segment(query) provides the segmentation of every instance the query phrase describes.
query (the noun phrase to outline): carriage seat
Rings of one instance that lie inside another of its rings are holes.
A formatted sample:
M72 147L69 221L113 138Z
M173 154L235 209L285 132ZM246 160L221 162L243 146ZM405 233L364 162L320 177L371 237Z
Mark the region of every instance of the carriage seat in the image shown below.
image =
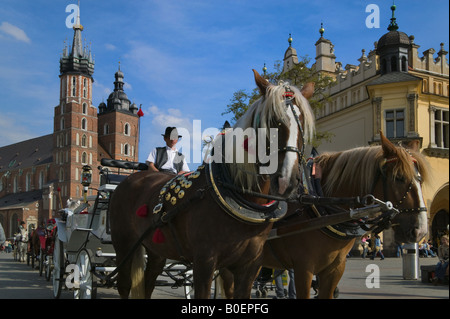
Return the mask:
M101 177L100 185L110 184L114 185L118 185L128 176L126 175L113 174L107 173L109 174L102 174Z
M127 169L136 170L148 170L148 165L144 163L119 160L112 159L106 158L102 158L101 161L101 165L104 166L110 167Z
M101 165L108 167L119 168L133 170L148 170L148 165L144 163L136 162L132 162L128 161L111 159L107 158L101 158ZM102 173L101 178L100 185L109 184L115 185L119 185L128 175L115 174L109 173Z

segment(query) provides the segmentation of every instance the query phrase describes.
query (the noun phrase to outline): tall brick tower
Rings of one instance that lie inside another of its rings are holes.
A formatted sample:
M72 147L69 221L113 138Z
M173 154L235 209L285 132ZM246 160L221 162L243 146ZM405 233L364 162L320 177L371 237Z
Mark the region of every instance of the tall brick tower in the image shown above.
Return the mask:
M83 195L80 180L83 165L88 165L95 169L97 165L98 134L97 115L97 110L92 103L92 90L94 67L94 62L89 48L82 46L82 34L83 28L80 22L79 10L76 21L73 27L74 31L73 44L69 48L65 45L60 62L60 104L55 107L54 118L53 149L53 168L51 174L57 182L57 187L60 191L63 204L68 197L79 198ZM94 170L93 182L98 184L98 173Z

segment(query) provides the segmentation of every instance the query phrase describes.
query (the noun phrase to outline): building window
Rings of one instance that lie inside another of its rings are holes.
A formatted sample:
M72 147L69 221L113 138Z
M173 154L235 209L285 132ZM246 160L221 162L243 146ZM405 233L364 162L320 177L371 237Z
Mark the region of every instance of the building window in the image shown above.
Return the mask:
M124 128L124 134L128 136L130 135L130 125L127 123L125 123Z
M407 72L407 61L405 56L403 56L401 60L401 71L403 72Z
M428 80L424 79L423 82L423 93L427 93L429 92L428 85Z
M83 152L81 158L81 163L83 164L87 164L88 161L87 157L87 153L85 152Z
M87 96L87 81L86 77L83 81L83 97L86 98Z
M59 173L59 180L60 182L64 181L64 169L62 168L60 168Z
M396 138L403 137L405 136L404 129L405 131L405 126L404 109L399 109L397 110L387 110L385 114L386 132L386 137L391 138Z
M397 70L397 60L395 56L394 56L392 57L391 58L391 72L396 72Z
M32 177L31 173L27 173L26 176L26 191L31 191L31 185Z
M85 103L83 103L82 108L82 112L83 114L87 114L87 104Z
M81 122L81 129L83 130L87 130L87 121L84 117Z
M39 176L39 189L42 189L44 185L44 171L40 171Z
M72 77L72 96L75 97L76 95L76 77L74 77L76 76Z
M84 133L81 139L81 146L83 147L87 147L87 138L85 134Z
M104 124L104 135L110 134L109 133L109 126L106 122L106 124Z
M65 121L64 117L62 117L60 123L60 130L64 130L65 128Z
M449 147L449 112L448 110L436 109L434 113L435 141L436 146L439 148L444 148L448 149Z
M124 155L130 155L129 152L129 146L130 145L126 144L124 146Z

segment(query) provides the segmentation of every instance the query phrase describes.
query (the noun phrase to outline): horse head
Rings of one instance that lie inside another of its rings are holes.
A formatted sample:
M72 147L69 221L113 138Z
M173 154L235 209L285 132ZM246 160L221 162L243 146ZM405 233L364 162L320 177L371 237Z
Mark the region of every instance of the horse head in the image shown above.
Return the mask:
M429 180L429 169L426 161L419 153L411 151L402 147L393 145L380 131L382 153L383 157L379 164L379 182L374 186L385 194L385 200L389 200L399 212L392 221L392 227L395 233L395 240L400 243L418 242L426 235L428 230L427 221L427 209L423 198L422 189L422 184Z
M273 85L253 70L256 84L260 90L261 96L236 123L231 130L243 129L247 133L250 128L255 136L244 140L243 147L246 159L253 155L256 160L252 166L247 160L243 166L236 165L230 169L238 185L250 189L258 190L262 193L268 193L286 198L297 188L300 178L299 158L303 155L303 150L305 143L311 140L314 133L314 116L307 99L312 96L314 89L314 83L307 83L301 90L282 81L279 85Z

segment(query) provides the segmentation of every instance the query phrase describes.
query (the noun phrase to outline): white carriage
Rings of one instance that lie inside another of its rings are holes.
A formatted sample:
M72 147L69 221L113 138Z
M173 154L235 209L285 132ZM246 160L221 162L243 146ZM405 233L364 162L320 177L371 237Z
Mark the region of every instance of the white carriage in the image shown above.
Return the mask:
M73 292L74 298L90 299L96 297L97 287L113 287L115 283L116 270L115 253L110 236L108 208L111 196L118 184L130 174L136 170L144 170L148 167L144 164L140 163L106 159L102 159L100 168L101 182L96 196L85 197L85 201L81 203L68 202L68 207L59 212L60 217L56 218L57 224L57 232L52 261L53 265L52 278L54 298L59 298L63 289L70 288ZM165 277L158 281L158 285L167 285L175 288L183 286L185 295L188 299L193 293L193 274L190 266L176 261L169 261L161 275ZM90 180L90 167L86 166L83 169L82 182L86 193Z

